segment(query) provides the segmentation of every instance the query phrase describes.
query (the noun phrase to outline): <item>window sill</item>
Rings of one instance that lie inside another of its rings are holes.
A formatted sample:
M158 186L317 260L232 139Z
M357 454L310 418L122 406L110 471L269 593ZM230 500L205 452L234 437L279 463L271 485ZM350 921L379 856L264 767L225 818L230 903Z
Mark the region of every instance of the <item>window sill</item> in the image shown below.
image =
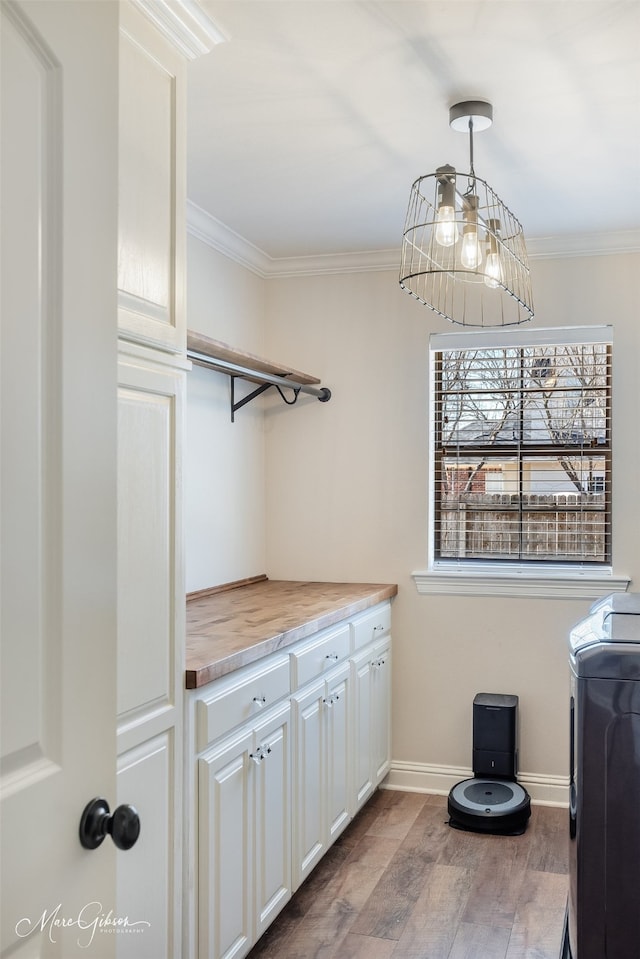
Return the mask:
M627 591L631 578L615 575L604 570L579 572L563 570L542 570L534 572L530 570L483 568L475 570L456 568L441 568L412 572L418 593L425 595L488 596L539 598L583 599L594 600L610 593Z

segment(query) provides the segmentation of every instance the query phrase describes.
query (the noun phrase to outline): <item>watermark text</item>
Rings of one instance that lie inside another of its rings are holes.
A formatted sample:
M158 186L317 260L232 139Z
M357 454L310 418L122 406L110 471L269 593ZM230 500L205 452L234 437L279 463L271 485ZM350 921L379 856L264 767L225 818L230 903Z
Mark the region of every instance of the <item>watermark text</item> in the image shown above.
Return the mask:
M15 929L16 935L21 938L25 938L37 932L46 932L51 943L57 942L55 935L58 930L70 927L77 927L78 931L77 943L80 948L89 948L93 942L97 932L142 932L152 924L145 920L130 920L128 916L115 916L112 909L105 913L101 902L93 901L84 905L75 917L62 915L62 902L50 911L46 909L36 921L24 916L17 923Z

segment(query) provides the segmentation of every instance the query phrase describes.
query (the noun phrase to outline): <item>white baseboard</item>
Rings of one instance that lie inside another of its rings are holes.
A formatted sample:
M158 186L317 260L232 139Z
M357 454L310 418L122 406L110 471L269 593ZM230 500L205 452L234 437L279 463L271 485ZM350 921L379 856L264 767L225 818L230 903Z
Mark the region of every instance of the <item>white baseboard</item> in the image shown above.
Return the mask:
M450 766L393 761L389 773L381 785L384 789L420 792L447 796L452 787L462 780L473 777L473 771L468 768L461 768ZM533 804L563 807L568 807L568 793L569 781L566 777L518 772L517 780L528 792Z

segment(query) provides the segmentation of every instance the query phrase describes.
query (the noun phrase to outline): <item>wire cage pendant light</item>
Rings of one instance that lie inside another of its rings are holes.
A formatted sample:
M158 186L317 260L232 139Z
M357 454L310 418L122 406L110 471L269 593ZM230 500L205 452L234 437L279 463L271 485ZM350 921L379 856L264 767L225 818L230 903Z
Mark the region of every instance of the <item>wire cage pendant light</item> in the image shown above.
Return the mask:
M522 225L487 183L475 174L473 158L473 133L488 128L492 121L492 105L484 101L463 101L450 108L450 125L456 130L469 133L470 167L468 174L460 174L450 165L439 166L435 172L418 178L412 185L403 235L399 286L422 303L452 323L475 327L499 327L517 325L530 320L534 315L528 259Z

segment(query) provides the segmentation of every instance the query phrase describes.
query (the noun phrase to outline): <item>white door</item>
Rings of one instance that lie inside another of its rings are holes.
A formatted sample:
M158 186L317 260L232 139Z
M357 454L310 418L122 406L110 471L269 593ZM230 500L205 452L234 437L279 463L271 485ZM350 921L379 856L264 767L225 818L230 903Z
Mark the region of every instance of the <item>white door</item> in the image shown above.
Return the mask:
M116 366L118 3L14 2L2 0L2 81L1 570L2 688L0 792L2 885L1 950L3 956L111 957L116 950L115 880L116 850L109 837L94 852L82 848L77 834L83 807L93 797L102 796L113 806L116 793L115 712L116 688ZM129 923L146 920L131 914Z

